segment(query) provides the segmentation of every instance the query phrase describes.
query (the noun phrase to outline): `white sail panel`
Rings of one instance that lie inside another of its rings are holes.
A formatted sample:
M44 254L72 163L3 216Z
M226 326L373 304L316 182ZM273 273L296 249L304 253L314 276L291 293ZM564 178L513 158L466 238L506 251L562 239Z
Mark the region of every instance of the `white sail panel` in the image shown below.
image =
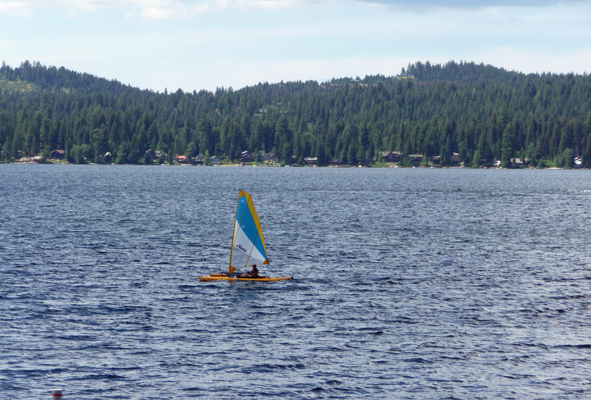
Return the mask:
M267 257L260 252L242 230L243 229L238 229L232 253L232 265L236 268L249 267L255 264L263 264L267 258Z

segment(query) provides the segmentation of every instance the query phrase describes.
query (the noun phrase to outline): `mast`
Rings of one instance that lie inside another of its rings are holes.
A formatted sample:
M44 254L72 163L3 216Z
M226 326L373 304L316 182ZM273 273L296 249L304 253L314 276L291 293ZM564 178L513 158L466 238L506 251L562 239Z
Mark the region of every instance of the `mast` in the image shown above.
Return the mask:
M234 225L232 241L231 246L231 251L229 263L229 273L231 273L235 271L237 269L232 266L232 261L233 251L236 235L236 228L237 216L239 205L241 195L242 191L240 189L236 208L236 212L234 221Z

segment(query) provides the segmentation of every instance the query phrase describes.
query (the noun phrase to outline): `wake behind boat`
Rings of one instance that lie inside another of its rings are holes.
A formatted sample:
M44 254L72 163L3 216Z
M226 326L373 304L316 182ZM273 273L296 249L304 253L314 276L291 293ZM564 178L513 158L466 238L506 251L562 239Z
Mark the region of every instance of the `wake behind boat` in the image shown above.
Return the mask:
M258 276L258 272L255 276L249 276L249 274L240 274L238 270L250 267L256 272L256 265L269 265L269 260L261 226L251 195L241 190L239 192L230 257L229 269L229 273L216 273L212 274L208 277L203 276L198 278L201 281L213 281L217 280L238 281L257 281L259 282L289 280L293 277L264 277Z

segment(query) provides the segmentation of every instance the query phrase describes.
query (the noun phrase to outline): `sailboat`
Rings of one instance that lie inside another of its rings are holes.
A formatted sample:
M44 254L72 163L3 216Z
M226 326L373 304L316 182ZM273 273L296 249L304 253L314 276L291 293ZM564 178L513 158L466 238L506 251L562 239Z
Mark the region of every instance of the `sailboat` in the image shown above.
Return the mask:
M231 277L229 275L238 270L256 265L269 264L269 259L260 222L253 202L252 197L249 193L240 190L238 198L230 256L229 271L226 275L222 273L199 277L199 281L213 281L217 280L238 281L277 281L294 279L291 277L267 277L249 278Z

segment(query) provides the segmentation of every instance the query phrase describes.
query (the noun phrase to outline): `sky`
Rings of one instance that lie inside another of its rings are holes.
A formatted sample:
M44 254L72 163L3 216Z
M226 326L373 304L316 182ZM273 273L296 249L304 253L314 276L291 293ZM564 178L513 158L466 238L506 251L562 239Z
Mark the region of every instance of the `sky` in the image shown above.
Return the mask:
M381 74L387 76L399 74L402 68L417 61L443 64L449 61L472 61L527 73L591 73L591 0L456 0L444 1L422 0L26 0L0 0L0 62L16 67L26 60L88 73L134 86L159 92L213 90L219 87L238 89L264 82L315 80L321 82L336 78Z

